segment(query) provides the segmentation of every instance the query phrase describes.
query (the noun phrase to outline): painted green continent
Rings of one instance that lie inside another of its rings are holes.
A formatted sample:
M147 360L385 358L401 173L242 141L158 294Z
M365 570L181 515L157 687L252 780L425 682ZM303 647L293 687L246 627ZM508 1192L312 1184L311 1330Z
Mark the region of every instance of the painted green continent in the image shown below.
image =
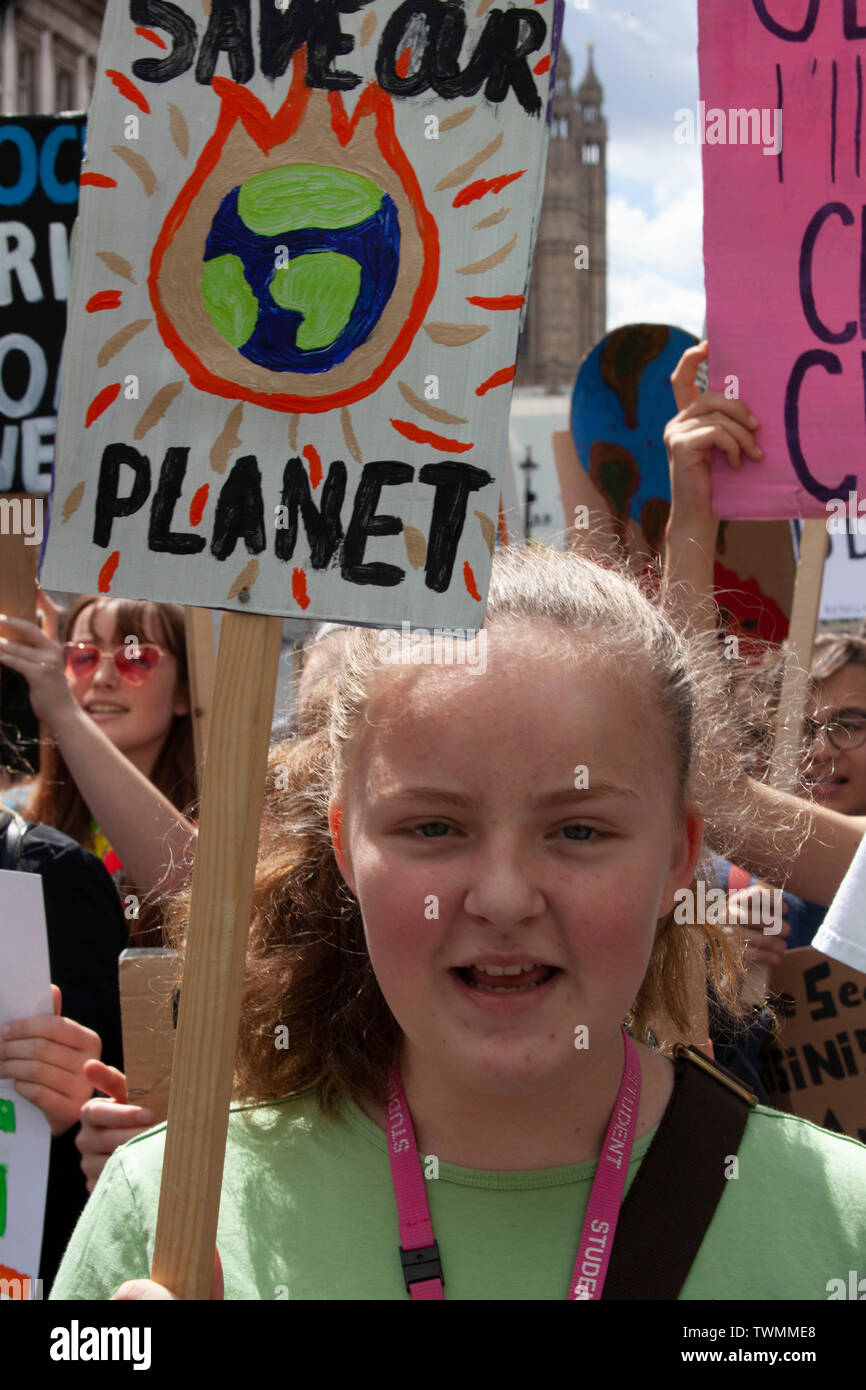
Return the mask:
M382 204L382 190L370 180L358 174L333 167L301 164L262 172L251 176L240 189L237 211L245 225L257 234L273 237L308 228L336 229L354 226L374 215Z
M233 347L237 348L245 344L255 330L258 312L256 298L246 279L242 260L234 254L225 254L204 263L202 291L205 306L215 329Z
M281 308L296 310L305 317L297 329L296 344L301 350L310 351L328 346L336 340L349 322L360 288L361 268L353 258L330 252L303 254L275 272L271 285L272 298Z

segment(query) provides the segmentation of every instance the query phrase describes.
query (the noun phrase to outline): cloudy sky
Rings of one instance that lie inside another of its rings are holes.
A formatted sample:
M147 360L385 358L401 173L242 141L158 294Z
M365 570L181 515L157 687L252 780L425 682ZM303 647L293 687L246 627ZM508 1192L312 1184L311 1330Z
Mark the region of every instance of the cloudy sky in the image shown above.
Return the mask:
M698 96L696 0L635 0L631 5L612 0L566 0L565 38L578 84L585 72L587 39L595 42L594 64L604 91L604 111L608 126L608 329L636 321L669 322L700 335L704 316L700 147L674 144L675 110L695 106Z

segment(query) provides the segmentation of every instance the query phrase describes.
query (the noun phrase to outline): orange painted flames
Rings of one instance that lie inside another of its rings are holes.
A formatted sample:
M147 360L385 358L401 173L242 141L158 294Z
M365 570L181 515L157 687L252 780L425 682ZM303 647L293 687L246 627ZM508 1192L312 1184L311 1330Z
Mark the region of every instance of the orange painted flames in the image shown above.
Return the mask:
M303 49L294 55L291 87L281 107L273 116L247 88L221 77L213 78L212 86L221 103L216 128L164 222L152 254L148 284L161 336L196 388L224 397L236 398L284 412L319 413L351 404L375 391L405 357L435 293L439 267L439 230L425 203L418 180L396 136L391 99L373 82L365 88L350 119L340 94L311 90L306 84L306 58ZM369 338L345 360L318 374L271 370L246 359L220 336L209 319L202 295L205 241L224 195L254 174L299 163L313 163L352 170L373 180L396 203L400 228L400 264L394 290Z

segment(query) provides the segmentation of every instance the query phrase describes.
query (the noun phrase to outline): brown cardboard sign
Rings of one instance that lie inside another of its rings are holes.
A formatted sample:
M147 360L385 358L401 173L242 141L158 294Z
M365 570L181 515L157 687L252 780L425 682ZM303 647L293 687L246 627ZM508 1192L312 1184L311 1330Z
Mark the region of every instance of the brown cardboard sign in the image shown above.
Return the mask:
M780 1037L770 1040L765 1047L763 1077L773 1107L807 1118L825 1128L835 1130L866 1142L866 976L810 947L788 951L782 963L773 972L772 989L785 1000L780 1012L785 1014Z
M128 949L120 954L119 968L124 1060L128 1103L148 1107L154 1114L156 1123L163 1121L167 1114L170 1083L175 1041L178 963L176 951L159 949Z

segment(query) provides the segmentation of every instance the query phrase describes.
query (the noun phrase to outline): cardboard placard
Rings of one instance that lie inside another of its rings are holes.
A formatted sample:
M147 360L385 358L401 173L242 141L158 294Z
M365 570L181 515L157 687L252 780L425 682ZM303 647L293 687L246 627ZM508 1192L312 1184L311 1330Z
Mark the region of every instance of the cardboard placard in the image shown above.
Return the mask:
M718 517L761 518L827 517L830 501L866 506L866 475L861 352L866 334L862 285L861 215L865 158L862 43L866 27L854 4L769 5L746 0L698 0L701 99L695 111L677 111L676 141L703 145L704 228L710 387L738 394L759 418L764 461L751 469L748 488L720 456L714 461L713 508Z
M802 730L808 695L808 672L811 662L818 617L828 539L825 524L816 518L802 522L798 562L785 665L776 718L775 738L770 768L770 784L794 792L795 787L791 769L795 768L802 757Z
M261 4L257 25L250 0L202 13L200 0L177 0L145 28L135 22L140 7L126 0L106 10L83 174L69 325L77 348L64 373L55 493L42 582L50 587L309 618L476 627L483 619L508 433L508 410L534 225L543 182L550 101L563 3L450 12L446 34L439 9L375 0L326 20L327 7Z
M575 382L571 410L571 437L562 430L554 434L554 451L567 525L572 543L580 545L581 525L591 524L595 532L607 520L606 535L618 538L631 554L649 564L662 546L670 507L669 467L663 437L666 424L678 412L670 377L683 352L698 341L689 333L668 324L631 324L607 334L584 359ZM778 643L786 637L794 587L795 563L789 527L781 522L729 522L720 527L714 567L714 585L728 634ZM741 486L751 487L750 473Z
M49 1124L42 1111L16 1091L14 1081L0 1078L0 1298L29 1299L38 1271L41 1252L51 1137ZM53 1012L42 884L39 875L0 870L0 1023Z
M176 1033L177 979L177 952L164 948L127 949L119 956L119 972L124 1064L128 1102L150 1109L154 1114L156 1123L163 1121L167 1114Z
M829 547L825 564L819 616L821 622L832 622L856 620L866 617L866 519L860 519L857 530L834 531L830 523ZM798 527L798 522L791 522L793 527ZM799 545L799 536L794 544Z
M85 131L85 116L0 116L0 161L5 171L0 189L0 493L47 493L50 489L57 414L60 360L64 341L69 274L69 237L77 208L79 171ZM25 519L33 508L33 498L19 500ZM42 538L40 522L37 547Z
M765 1048L763 1078L773 1106L866 1142L866 975L834 960L811 947L789 950L772 976L772 991L791 1000L779 1040L769 1042Z
M640 530L640 542L650 551L659 552L670 509L670 488L668 462L663 439L664 427L676 412L670 378L683 353L697 342L693 335L677 327L663 324L631 324L609 333L583 358L572 393L571 428L580 462L614 518L616 530L624 541L629 522Z

